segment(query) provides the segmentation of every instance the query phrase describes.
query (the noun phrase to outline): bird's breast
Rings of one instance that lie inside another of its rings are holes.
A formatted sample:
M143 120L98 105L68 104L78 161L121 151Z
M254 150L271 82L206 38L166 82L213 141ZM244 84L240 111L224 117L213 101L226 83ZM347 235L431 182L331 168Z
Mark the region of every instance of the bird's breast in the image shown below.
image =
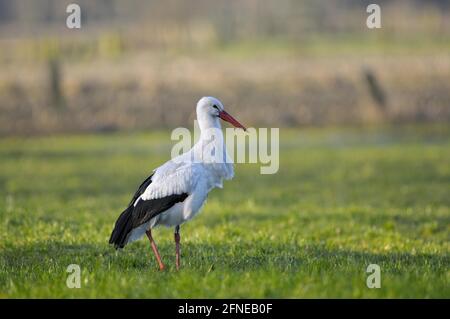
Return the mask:
M162 225L169 227L180 225L191 219L197 215L200 211L202 207L206 200L208 192L200 189L196 189L196 191L188 196L182 203L178 203L173 206L168 210L160 215L157 224Z

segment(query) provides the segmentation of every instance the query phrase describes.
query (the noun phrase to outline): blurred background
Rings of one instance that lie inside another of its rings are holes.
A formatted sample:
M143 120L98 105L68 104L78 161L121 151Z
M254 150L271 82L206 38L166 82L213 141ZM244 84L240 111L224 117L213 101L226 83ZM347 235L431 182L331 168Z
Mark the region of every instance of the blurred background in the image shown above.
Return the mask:
M218 96L243 123L256 126L281 127L339 125L362 125L433 122L448 122L450 118L450 0L405 1L401 0L377 1L382 11L382 28L370 30L366 26L366 6L374 1L348 0L335 1L253 0L238 1L134 0L76 0L81 7L82 28L70 30L66 26L66 6L73 1L39 0L0 0L0 136L79 132L100 132L173 128L177 126L193 126L195 104L202 95Z

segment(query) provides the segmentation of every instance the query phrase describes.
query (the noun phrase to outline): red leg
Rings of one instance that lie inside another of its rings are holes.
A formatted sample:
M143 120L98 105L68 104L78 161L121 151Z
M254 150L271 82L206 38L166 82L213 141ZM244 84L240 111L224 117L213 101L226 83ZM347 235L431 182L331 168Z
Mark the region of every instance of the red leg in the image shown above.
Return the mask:
M180 227L178 224L175 229L175 233L174 235L176 247L176 269L179 270L180 266L180 236L179 229L180 231Z
M159 267L161 271L164 270L165 267L163 263L162 262L161 257L159 253L155 242L152 237L151 230L149 230L145 232L151 244L151 246L157 260Z

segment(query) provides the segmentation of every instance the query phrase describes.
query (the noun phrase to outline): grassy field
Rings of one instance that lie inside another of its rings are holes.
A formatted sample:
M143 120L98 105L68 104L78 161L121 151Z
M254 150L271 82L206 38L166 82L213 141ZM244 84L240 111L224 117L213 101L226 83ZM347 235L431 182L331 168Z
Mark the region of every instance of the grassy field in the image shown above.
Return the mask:
M439 297L450 298L450 261L449 250L450 228L450 129L445 126L357 129L322 129L282 130L280 169L277 175L260 175L258 165L238 164L235 179L226 183L224 189L212 191L202 213L182 228L182 271L174 270L174 249L172 229L159 228L153 233L169 270L159 273L147 241L143 239L116 252L107 242L115 220L139 184L153 168L167 159L171 145L168 132L68 136L21 139L11 138L0 140L0 297L135 297L142 298L165 297L286 297L290 298L317 297ZM66 288L66 269L69 264L81 265L82 286L79 290ZM371 262L381 266L381 289L366 288L366 268Z

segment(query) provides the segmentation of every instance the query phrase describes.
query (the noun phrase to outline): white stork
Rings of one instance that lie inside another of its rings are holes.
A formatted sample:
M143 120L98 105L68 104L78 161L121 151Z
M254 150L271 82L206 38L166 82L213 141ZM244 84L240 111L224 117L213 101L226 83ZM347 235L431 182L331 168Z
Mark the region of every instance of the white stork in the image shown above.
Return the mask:
M164 265L159 254L156 244L152 237L151 229L160 225L175 227L176 265L177 271L180 266L180 225L194 217L200 210L206 200L208 193L215 187L221 188L223 180L230 180L234 174L233 165L227 154L219 119L226 121L239 128L246 129L240 123L225 111L221 102L213 97L204 97L199 100L196 108L197 118L200 130L200 137L198 141L189 151L174 158L154 170L150 176L141 184L128 206L117 219L109 241L116 248L122 248L127 244L138 239L145 233L149 240L159 266L160 270L164 270ZM214 155L218 152L222 155L218 160Z

